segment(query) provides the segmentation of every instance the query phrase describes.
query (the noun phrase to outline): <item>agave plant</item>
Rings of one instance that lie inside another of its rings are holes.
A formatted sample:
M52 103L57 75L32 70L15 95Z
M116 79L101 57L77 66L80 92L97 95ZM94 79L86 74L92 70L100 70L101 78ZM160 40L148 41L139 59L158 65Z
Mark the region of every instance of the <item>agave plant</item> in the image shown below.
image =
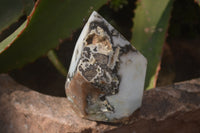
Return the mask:
M131 0L109 0L111 1L103 0L99 1L87 0L70 0L66 1L42 0L37 0L36 2L28 0L20 1L22 0L2 0L0 6L0 42L0 73L8 72L14 69L20 68L29 63L33 62L42 56L47 55L49 59L60 72L64 75L66 75L67 71L59 60L56 54L53 50L59 46L60 42L65 39L70 37L75 30L83 26L85 21L90 14L94 10L98 11L99 8L106 4L111 6L115 11L119 11L124 6L130 3ZM132 19L133 24L132 31L131 43L147 58L148 62L147 72L145 85L145 89L153 88L155 86L161 59L162 48L167 36L167 31L168 27L174 0L137 0L139 1L134 1L136 8L131 11L135 13ZM117 24L115 25L117 29L120 29ZM200 3L200 0L194 1ZM106 14L101 14L102 16L106 16ZM110 19L110 23L112 24L112 19Z

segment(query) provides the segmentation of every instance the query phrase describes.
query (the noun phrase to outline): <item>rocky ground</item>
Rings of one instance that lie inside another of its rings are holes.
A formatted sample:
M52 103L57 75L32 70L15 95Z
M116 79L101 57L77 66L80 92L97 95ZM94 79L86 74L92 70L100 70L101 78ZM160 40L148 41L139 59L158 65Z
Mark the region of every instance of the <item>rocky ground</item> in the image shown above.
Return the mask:
M141 108L134 113L133 114L126 123L103 123L91 121L79 118L72 110L69 103L66 98L50 96L34 91L14 81L11 77L6 74L1 74L0 77L0 132L5 133L42 133L44 132L53 133L57 132L62 133L101 133L105 132L116 133L144 133L148 132L159 133L175 133L179 132L184 133L200 133L200 79L196 79L179 83L169 86L152 89L148 91L145 91Z

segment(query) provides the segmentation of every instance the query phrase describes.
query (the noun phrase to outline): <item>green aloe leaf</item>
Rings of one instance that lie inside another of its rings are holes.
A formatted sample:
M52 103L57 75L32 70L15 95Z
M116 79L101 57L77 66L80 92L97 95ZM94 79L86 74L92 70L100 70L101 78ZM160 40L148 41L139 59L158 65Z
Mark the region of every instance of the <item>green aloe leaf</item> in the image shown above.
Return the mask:
M173 0L141 0L137 2L137 7L135 11L135 16L133 19L134 25L133 30L132 41L131 41L134 46L147 58L148 62L146 77L145 88L148 89L154 87L154 83L156 78L156 70L160 61L161 57L162 47L166 38L167 28L168 28L171 11L173 3Z
M18 20L21 16L29 14L32 9L34 4L33 0L1 0L0 3L0 32L1 34L1 31L5 29L12 24Z
M0 54L0 61L1 63L0 68L0 72L6 72L12 69L20 67L27 63L32 62L36 59L42 55L46 53L51 49L56 47L62 39L69 37L72 32L83 24L83 19L88 16L93 10L97 9L107 1L105 0L98 1L90 0L38 0L33 11L29 17L29 20L22 25L21 30L25 25L25 29L21 31L23 32L18 31L17 33L14 33L1 43L0 44L5 47L1 48L0 47L0 51L6 48L6 50Z
M200 0L195 0L195 3L196 1L199 5L200 7Z

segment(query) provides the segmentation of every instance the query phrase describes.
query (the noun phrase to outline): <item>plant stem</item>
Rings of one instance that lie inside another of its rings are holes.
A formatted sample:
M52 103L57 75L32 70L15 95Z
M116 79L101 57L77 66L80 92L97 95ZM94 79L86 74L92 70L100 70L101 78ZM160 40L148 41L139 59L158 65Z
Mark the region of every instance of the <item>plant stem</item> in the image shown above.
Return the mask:
M64 76L68 75L67 74L67 72L65 68L58 58L54 50L50 50L47 54L48 58L50 61L60 73Z

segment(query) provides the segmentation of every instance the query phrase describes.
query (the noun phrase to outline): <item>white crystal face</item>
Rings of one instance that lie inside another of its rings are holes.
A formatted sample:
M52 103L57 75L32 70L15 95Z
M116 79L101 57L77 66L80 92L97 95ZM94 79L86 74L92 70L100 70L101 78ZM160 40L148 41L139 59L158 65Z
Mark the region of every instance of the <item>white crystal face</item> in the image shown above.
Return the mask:
M83 30L76 44L71 63L67 79L65 88L68 99L72 102L75 109L81 116L91 120L104 121L114 121L122 119L127 117L131 115L135 110L141 106L142 98L143 94L146 69L147 62L144 56L139 52L117 31L104 19L100 15L94 11L90 17Z
M105 115L111 119L116 118L118 119L123 117L127 117L133 113L136 109L140 107L142 100L144 84L144 79L146 71L146 61L143 56L142 56L136 52L130 52L120 57L120 66L118 72L121 78L119 89L119 91L116 95L108 96L106 97L111 105L115 108L115 112L113 113L108 113Z

